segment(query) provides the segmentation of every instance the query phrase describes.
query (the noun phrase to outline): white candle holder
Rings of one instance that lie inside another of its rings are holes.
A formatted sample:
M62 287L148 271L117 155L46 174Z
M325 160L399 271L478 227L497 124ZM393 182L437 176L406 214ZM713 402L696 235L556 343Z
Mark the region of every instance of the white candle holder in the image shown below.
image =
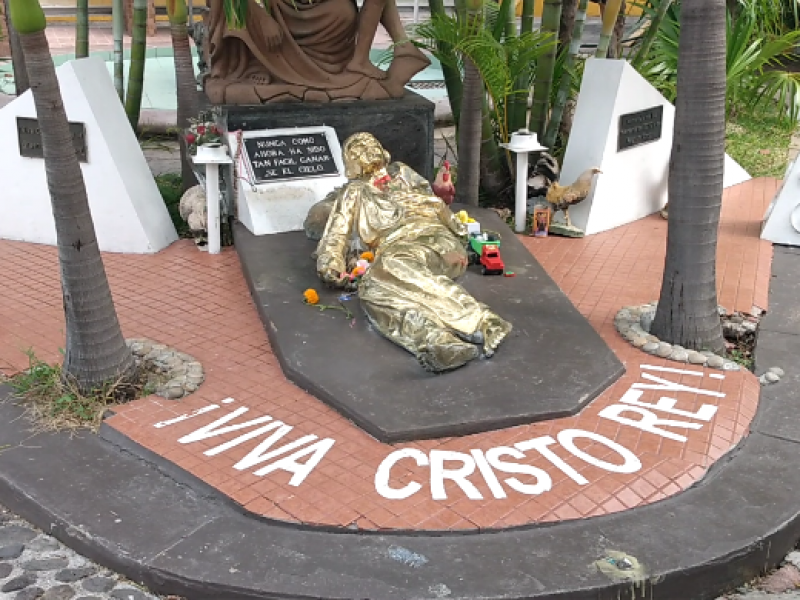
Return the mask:
M208 254L219 254L221 250L221 236L220 232L221 226L219 180L219 169L221 165L229 165L233 162L227 152L227 148L221 144L215 145L206 145L198 146L196 155L191 158L195 164L204 164L206 168L207 229L208 247Z
M526 129L522 129L513 133L509 143L500 144L502 147L516 154L515 217L515 231L520 234L525 231L527 219L527 190L529 153L548 149L540 145L537 134Z

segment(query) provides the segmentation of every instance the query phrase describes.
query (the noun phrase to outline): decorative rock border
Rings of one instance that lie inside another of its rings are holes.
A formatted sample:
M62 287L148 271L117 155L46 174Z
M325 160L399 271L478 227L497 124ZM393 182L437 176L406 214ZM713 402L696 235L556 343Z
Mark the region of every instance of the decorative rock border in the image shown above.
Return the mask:
M616 314L614 321L615 326L620 335L634 346L649 354L677 362L736 372L742 368L739 364L709 351L695 351L661 341L649 332L655 315L657 302L647 304L624 307ZM723 320L723 332L727 338L740 338L746 335L755 335L758 328L758 320L751 316L745 316L738 313L728 314L722 306L717 308ZM785 375L784 370L778 367L771 367L758 378L762 386L776 383Z
M655 315L657 302L652 303L635 306L623 307L616 315L614 321L615 326L620 335L636 347L649 354L677 362L698 365L720 370L737 371L741 369L739 364L709 351L699 351L690 350L661 341L649 332ZM720 307L720 315L725 314L724 309Z
M134 338L126 341L134 356L137 366L143 369L148 378L146 386L154 390L155 394L166 399L178 400L195 391L206 380L203 366L196 358L163 344L144 338Z

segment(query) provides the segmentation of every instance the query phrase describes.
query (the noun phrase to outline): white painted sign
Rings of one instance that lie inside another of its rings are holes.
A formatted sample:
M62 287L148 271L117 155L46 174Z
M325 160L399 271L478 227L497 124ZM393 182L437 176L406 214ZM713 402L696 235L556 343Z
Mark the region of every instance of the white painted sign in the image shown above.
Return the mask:
M326 126L317 127L262 130L228 133L228 139L237 174L236 191L238 219L255 235L260 235L301 230L310 208L336 188L347 182L340 143L334 129ZM255 139L285 141L285 146L275 146L262 150L263 156L249 156L247 150L248 140ZM325 147L318 142L321 135L327 143L327 147L315 153L308 148ZM257 177L276 180L272 182L258 183ZM329 157L333 159L333 164L318 162ZM304 140L315 141L312 147Z
M787 169L783 182L775 197L768 208L765 215L761 234L761 238L778 244L793 246L800 246L800 161L795 160Z
M412 461L419 467L428 468L428 492L433 500L448 500L444 482L450 480L471 500L482 500L483 496L470 478L477 470L495 499L507 498L507 488L526 495L539 495L551 490L554 481L549 471L525 462L531 452L545 459L549 465L580 485L591 483L579 471L552 449L560 447L577 460L608 472L626 474L638 472L642 467L641 461L632 451L613 440L594 432L575 429L563 429L554 436L544 436L488 450L471 449L469 453L433 449L427 454L415 448L403 448L390 453L378 467L374 481L376 491L385 499L400 500L413 496L424 489L420 481L411 481L402 486L392 483L392 470L398 463ZM642 382L634 383L617 402L600 411L599 417L661 437L685 443L688 439L682 432L700 429L712 419L718 409L715 404L704 404L695 412L676 408L678 399L666 396L653 403L641 402L642 390L654 390L675 395L679 393L721 399L725 393L683 385L669 378L682 375L704 378L705 372L643 365ZM613 452L613 458L600 458L581 449L580 440L592 440ZM708 378L724 379L723 374L711 373ZM516 477L504 477L504 475L525 475L524 481Z
M178 239L176 231L103 61L95 57L65 63L56 70L68 121L85 124L88 161L81 165L100 251L128 253L151 253L159 251ZM0 109L0 180L3 186L0 195L0 239L5 239L56 245L56 235L43 158L21 158L17 132L17 117L36 118L33 94L29 91Z
M591 58L586 63L577 107L560 178L561 185L570 185L588 168L599 167L603 173L595 178L594 188L586 200L570 209L570 219L588 235L611 229L637 220L661 210L667 201L667 177L672 144L675 109L658 91L625 61ZM750 179L742 167L725 155L724 187L729 187ZM661 110L661 132L656 132L654 118L647 119L649 112ZM621 140L620 126L625 130Z
M591 483L575 466L577 460L611 473L632 474L641 470L642 462L635 453L621 444L595 432L566 428L551 436L543 436L486 450L472 449L468 452L433 449L428 454L416 448L400 448L387 455L375 471L374 484L377 494L389 500L403 500L425 490L433 500L449 500L444 481L453 482L466 497L481 501L484 497L470 477L481 477L495 499L507 498L509 489L525 495L541 495L553 488L553 469L559 471L581 486ZM159 430L212 412L219 418L179 438L178 443L188 445L238 432L238 436L203 451L204 456L213 456L236 451L237 447L251 440L259 440L250 452L239 454L233 468L262 477L281 471L291 474L289 485L300 486L335 444L335 440L310 434L291 439L294 427L267 415L240 421L249 411L247 406L219 413L220 404L212 404L154 425ZM712 420L718 409L717 404L703 403L696 412L679 408L677 395L682 394L694 400L696 396L719 400L725 397L725 393L675 382L682 376L723 380L723 374L646 365L642 365L641 380L631 385L617 402L602 409L598 416L658 437L686 443L688 431L701 429ZM407 467L411 461L420 469L427 469L427 474L401 485L393 480L393 469L399 465ZM584 450L584 439L606 447L602 458ZM655 391L667 394L654 403L642 402L644 391ZM548 470L528 463L534 456L543 458L549 465ZM555 449L565 450L572 458L565 461ZM232 405L235 399L225 398L220 405Z
M232 467L237 470L249 470L256 468L253 474L257 476L264 476L279 470L293 474L288 485L299 486L318 464L335 443L334 439L326 438L321 440L315 435L306 435L284 444L284 438L295 428L267 415L236 423L231 423L251 410L246 407L240 407L182 437L177 441L181 444L190 444L246 429L250 430L230 440L203 452L205 456L214 456L231 450L252 439L261 438L257 446L238 460ZM161 429L219 409L219 405L213 404L162 422L156 423L153 427ZM221 403L228 405L235 401L231 398L227 398ZM256 425L263 426L252 429Z

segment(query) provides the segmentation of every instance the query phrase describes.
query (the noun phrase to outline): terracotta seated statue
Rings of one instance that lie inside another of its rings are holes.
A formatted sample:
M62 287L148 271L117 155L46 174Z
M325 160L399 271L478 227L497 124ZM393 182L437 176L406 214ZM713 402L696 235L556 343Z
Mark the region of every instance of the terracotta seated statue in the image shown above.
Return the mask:
M205 92L213 104L254 104L287 101L328 102L362 99L369 100L402 97L407 82L430 63L427 57L408 40L394 0L365 0L360 11L354 0L266 0L263 6L254 0L249 0L246 21L242 28L231 28L226 19L223 0L208 0L210 9L207 16L208 40L206 48L211 73L205 84ZM369 53L379 23L384 26L395 44L393 60L387 72L378 68L369 61Z
M323 281L334 287L347 287L350 280L342 275L349 272L362 250L374 252L374 261L358 283L358 295L363 309L375 329L391 341L415 355L422 366L433 373L457 369L481 355L491 358L512 329L511 325L453 281L465 273L467 265L465 246L467 228L433 192L428 181L402 163L389 163L389 156L372 134L360 133L347 138L343 146L343 157L350 181L334 194L332 209L316 252L318 274Z

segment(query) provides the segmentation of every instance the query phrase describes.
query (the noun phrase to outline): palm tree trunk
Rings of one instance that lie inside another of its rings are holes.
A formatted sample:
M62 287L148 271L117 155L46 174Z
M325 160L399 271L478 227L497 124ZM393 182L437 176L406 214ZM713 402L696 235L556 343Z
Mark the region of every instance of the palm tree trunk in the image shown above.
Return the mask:
M463 93L463 84L460 70L454 64L454 59L451 64L442 63L442 71L455 126L458 128L461 108L461 100ZM443 0L429 0L429 7L431 15L431 19L445 17L446 13ZM453 56L453 50L449 45L442 43L437 43L439 52L447 56Z
M513 132L517 131L525 127L528 119L528 104L530 96L530 70L526 70L517 80L515 88L518 90L525 90L524 93L516 94L512 96L509 103L508 118L508 131ZM523 0L520 30L520 36L529 33L533 30L535 5L534 0Z
M458 168L456 182L456 189L458 202L477 207L479 203L480 177L480 152L482 133L483 82L476 66L469 58L464 56L464 81L460 123L458 134L457 150L458 154Z
M173 51L177 97L177 125L180 130L186 130L190 124L190 118L197 117L199 108L197 85L194 73L193 59L189 42L187 23L187 13L185 0L167 0L167 6ZM182 186L184 191L197 183L191 163L187 147L183 136L179 136L182 170Z
M77 0L76 7L76 41L75 54L76 58L84 58L89 56L89 0Z
M543 145L552 148L556 141L561 125L572 85L572 72L580 47L586 16L588 0L580 0L574 20L574 30L571 36L570 46L565 68L561 78L557 95L543 141Z
M657 11L648 25L647 30L641 44L637 50L635 55L632 60L631 64L635 68L641 65L642 61L646 59L652 45L657 38L661 24L673 0L661 0L658 7Z
M544 136L547 124L554 71L558 49L555 43L549 51L542 56L537 63L529 127L530 131L537 133L540 138ZM559 32L561 11L561 0L545 0L543 6L541 32L551 32L555 39Z
M113 0L112 12L113 52L113 76L115 88L122 102L124 102L124 64L123 37L125 26L124 5L123 0Z
M573 35L575 21L577 14L578 0L562 0L562 8L559 31L559 49L566 46L570 45Z
M134 132L138 127L141 109L145 66L146 40L147 30L147 0L133 0L133 21L130 65L128 81L128 87L125 105L125 109Z
M10 13L9 0L3 0L7 24L7 28L9 40L14 78L16 95L19 96L29 89L29 84L27 71L23 52L18 34L13 25Z
M44 13L38 3L27 0L11 0L11 5L19 7L20 11L12 14L20 36L42 137L44 163L55 223L66 325L66 349L63 368L65 376L74 380L82 391L88 392L106 383L131 376L134 371L133 357L123 338L97 242L81 169L75 152L54 66L45 33Z
M624 31L626 19L625 13L627 9L626 0L622 0L618 12L613 29L609 53L609 58L621 58L623 51L622 43L624 38Z
M602 21L602 29L595 55L595 58L607 58L608 52L611 40L617 20L621 5L623 0L608 0L603 10Z
M726 75L726 0L695 0L682 3L680 18L681 43L679 47L677 93L674 135L668 180L669 200L667 251L661 292L651 332L661 340L693 349L719 352L724 349L716 290L716 248L723 187Z
M509 174L508 165L498 143L489 109L489 105L486 94L482 94L482 112L480 158L480 187L487 195L496 196L509 186Z

